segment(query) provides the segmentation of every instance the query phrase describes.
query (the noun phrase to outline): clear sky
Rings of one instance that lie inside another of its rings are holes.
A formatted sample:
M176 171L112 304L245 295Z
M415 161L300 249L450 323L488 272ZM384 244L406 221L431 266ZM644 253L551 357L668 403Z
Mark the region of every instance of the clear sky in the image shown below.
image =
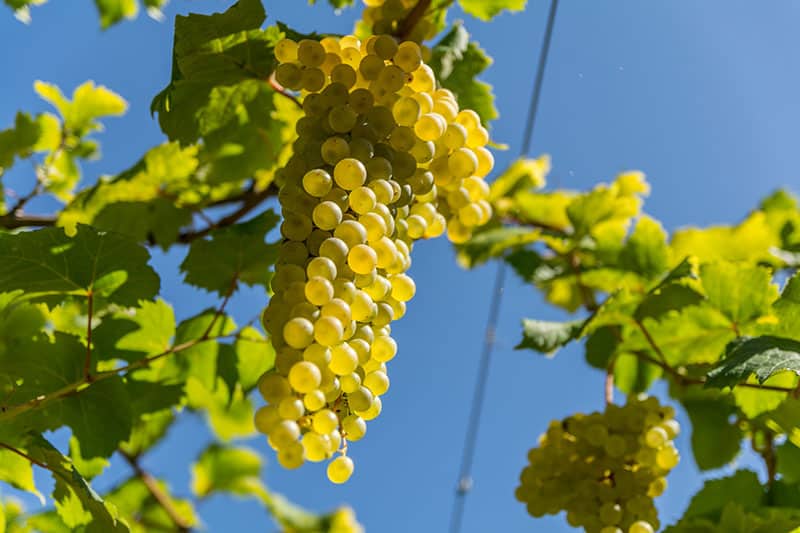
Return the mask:
M685 225L736 222L763 196L783 185L800 192L797 156L800 130L799 4L790 1L684 0L645 2L638 0L563 0L559 9L533 150L553 155L552 185L583 189L632 167L646 171L654 189L645 209L671 229ZM446 532L495 268L492 264L467 273L456 266L450 245L440 240L416 246L412 271L419 290L405 318L392 328L401 352L390 366L391 390L385 398L383 414L369 425L368 437L352 446L357 472L346 486L329 485L319 464L288 472L278 467L261 439L249 443L267 455L266 482L299 503L319 511L347 501L370 533ZM86 181L125 169L164 138L148 111L150 100L169 80L173 17L177 13L225 10L229 1L172 0L161 23L144 16L101 33L90 0L57 1L33 10L33 22L27 27L0 8L0 129L9 126L17 109L36 111L47 108L31 90L36 79L57 83L67 92L88 78L120 92L132 104L126 117L109 120L101 138L104 159L84 166ZM550 360L531 352L515 352L521 316L556 320L564 315L546 306L534 290L513 279L507 283L474 471L475 486L467 501L464 533L570 532L562 517L533 521L512 495L527 452L550 419L602 408L603 376L583 363L581 346L571 346ZM499 169L517 152L549 1L532 0L524 14L504 15L488 24L466 18L467 27L496 60L483 78L495 86L501 117L494 125L493 138L511 145L509 152L496 154ZM190 418L181 423L145 463L155 474L166 476L177 494L187 494L189 474L185 467L210 439L202 421ZM265 0L268 15L302 30L348 32L359 12L350 9L337 16L325 5L310 7L300 0ZM209 532L255 532L274 530L258 504L215 497L199 506ZM186 250L178 248L168 256L154 251L154 262L162 277L163 294L183 318L214 302L213 297L180 286L177 268ZM688 452L669 478L670 487L659 503L663 524L674 522L702 481ZM231 308L242 321L251 318L265 303L262 291L238 294ZM30 182L30 167L21 164L6 180L12 186ZM96 480L101 490L129 474L120 466ZM689 423L681 412L685 432L677 439L682 450L689 449ZM738 465L757 465L748 453Z

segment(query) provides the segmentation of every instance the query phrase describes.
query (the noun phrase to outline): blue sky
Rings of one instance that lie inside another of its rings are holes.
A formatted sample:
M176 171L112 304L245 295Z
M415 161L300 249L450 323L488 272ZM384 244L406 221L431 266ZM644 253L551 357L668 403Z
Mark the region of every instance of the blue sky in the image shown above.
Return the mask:
M559 10L534 142L534 155L545 151L553 156L552 185L583 189L632 167L646 171L654 189L645 209L671 230L684 225L731 222L742 218L760 197L783 185L800 192L797 159L800 122L800 72L797 61L800 37L796 28L800 5L789 1L756 3L740 0L645 2L638 0L564 0ZM267 455L266 483L304 505L321 511L347 501L371 533L444 532L448 523L495 268L492 264L467 273L456 266L448 243L440 241L417 245L411 272L419 289L406 317L393 328L401 350L390 366L391 390L385 398L383 414L369 425L368 437L352 446L357 474L343 487L329 485L319 464L288 473L277 466L261 439L250 443ZM37 111L47 108L31 90L35 79L55 82L68 92L88 78L120 92L131 104L126 117L109 120L101 138L104 159L84 166L86 182L123 170L164 138L148 111L150 99L169 81L173 18L176 13L225 10L228 1L172 0L161 23L144 16L101 33L90 1L55 2L33 10L33 22L27 27L0 9L0 128L10 124L17 109ZM513 279L507 283L474 470L475 486L467 501L463 532L571 531L560 516L534 522L512 496L526 453L550 419L602 408L603 375L583 365L581 346L571 346L550 360L530 352L515 352L521 316L556 320L564 315L546 306L533 289ZM517 151L549 1L532 0L525 13L501 16L488 24L455 13L496 61L483 78L495 86L501 117L494 125L493 138L511 145L509 152L495 154L501 169ZM210 439L202 421L191 417L180 424L145 463L156 474L166 476L177 494L187 494L189 474L185 466ZM347 32L358 12L350 9L338 16L322 4L312 8L299 0L265 0L268 15L302 30ZM273 531L259 505L217 497L199 505L208 531ZM183 318L214 302L211 296L180 286L177 271L184 249L167 255L154 251L154 262L162 276L163 295ZM688 452L670 477L670 489L660 500L662 523L674 522L702 481ZM237 295L231 308L240 320L250 319L264 303L263 293L252 291ZM7 176L7 184L27 190L31 168L22 165ZM128 474L122 466L98 479L101 489ZM679 448L689 450L688 420L681 414L685 431L679 438ZM757 465L747 453L738 465ZM51 207L43 201L31 209Z

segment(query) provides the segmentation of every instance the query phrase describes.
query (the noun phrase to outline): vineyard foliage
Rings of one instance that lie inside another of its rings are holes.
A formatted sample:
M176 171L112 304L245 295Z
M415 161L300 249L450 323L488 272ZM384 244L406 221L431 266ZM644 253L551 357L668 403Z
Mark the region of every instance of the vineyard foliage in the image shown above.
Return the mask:
M0 202L0 481L50 503L44 512L28 511L11 497L0 501L0 532L188 531L201 523L196 503L220 491L256 498L284 531L341 533L361 530L352 511L345 507L320 516L303 510L263 484L263 456L232 440L255 436L254 415L264 402L257 392L262 375L276 375L276 350L259 319L236 324L227 303L243 285L262 288L266 306L281 244L282 217L271 202L283 185L281 171L291 160L306 91L290 91L277 83L275 45L285 39L318 41L329 34L304 35L268 18L261 0L239 0L223 13L176 17L171 77L152 101L151 111L168 140L143 154L125 171L80 188L82 163L98 155L103 122L126 113L128 103L116 91L88 81L68 93L50 83L38 80L32 88L52 109L35 115L21 110L0 136L0 177L13 166L33 162L29 191L4 190ZM552 356L567 343L582 342L587 365L607 374L610 386L632 397L645 393L660 379L667 383L670 397L690 418L691 448L679 452L703 471L727 467L749 446L764 459L766 480L745 469L705 483L679 521L664 530L673 533L752 532L775 533L800 530L800 206L790 191L774 191L735 225L680 229L670 234L642 209L649 187L643 174L632 170L584 192L546 187L550 159L523 158L492 174L487 192L492 218L470 236L454 239L459 263L466 269L488 262L503 263L554 306L574 315L568 322L523 318L517 349ZM461 23L446 18L452 0L410 2L390 30L403 38L421 26L433 38L424 57L442 88L451 90L460 108L475 110L483 128L499 117L492 89L479 78L492 61ZM201 413L216 439L192 464L191 499L172 496L168 484L144 471L140 462L181 417ZM161 298L160 276L150 263L154 248L183 254L183 282L216 295L220 303L179 322L170 303ZM97 0L102 28L133 18L141 7L156 17L164 0ZM486 21L506 10L524 9L525 0L457 1L464 12ZM113 460L130 465L130 478L101 495L90 484ZM37 0L5 0L19 19L35 22ZM62 208L47 214L30 214L27 204L41 195L57 200ZM49 470L56 484L52 494L40 494L34 482L34 468ZM58 449L44 435L66 427L69 447ZM363 20L354 31L365 42L373 28ZM336 7L349 7L348 0L329 0Z

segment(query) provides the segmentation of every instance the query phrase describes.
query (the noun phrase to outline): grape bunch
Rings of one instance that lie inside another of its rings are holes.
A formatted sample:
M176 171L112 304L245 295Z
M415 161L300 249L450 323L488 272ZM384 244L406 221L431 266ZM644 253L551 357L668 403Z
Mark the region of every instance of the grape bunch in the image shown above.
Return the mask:
M518 500L526 504L529 514L535 517L566 511L567 522L574 527L582 527L588 533L652 533L660 527L653 500L666 489L665 477L678 463L679 455L672 441L680 430L671 407L661 406L656 398L648 397L643 399L631 397L624 406L608 405L604 413L578 414L561 421L553 421L539 440L539 447L531 449L528 455L529 463L522 471L516 494Z
M419 0L364 0L365 8L363 15L363 20L372 30L374 34L397 34L401 30L401 26L411 10L416 6ZM415 24L406 39L419 43L435 36L436 32L435 24L429 20L423 18Z
M275 45L277 83L301 92L304 115L297 121L293 155L276 175L283 218L278 259L271 285L273 295L261 318L276 350L275 368L260 379L259 390L268 404L257 411L254 423L277 452L279 464L295 469L306 461L319 462L337 456L328 464L327 475L333 483L347 482L353 471L353 461L347 455L347 443L364 437L367 423L382 411L381 397L390 388L386 364L397 354L397 344L391 336L391 322L402 317L417 288L406 272L411 264L411 253L415 240L436 237L446 232L452 242L463 242L492 216L485 177L493 167L493 157L485 147L489 135L474 111L459 109L452 92L437 88L433 71L423 63L419 45L381 34L361 42L353 36L315 40L281 40Z

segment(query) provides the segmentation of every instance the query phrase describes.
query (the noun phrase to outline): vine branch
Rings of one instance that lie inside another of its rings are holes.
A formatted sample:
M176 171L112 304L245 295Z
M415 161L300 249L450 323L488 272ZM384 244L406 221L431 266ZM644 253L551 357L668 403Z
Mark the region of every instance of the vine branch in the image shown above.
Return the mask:
M431 0L419 0L398 27L397 36L400 41L405 40L408 38L415 27L424 16L426 12L431 5Z
M119 449L118 453L125 459L156 501L164 510L179 532L183 533L187 533L191 531L191 524L181 516L172 499L167 493L163 491L157 480L150 474L142 468L138 457L129 454Z
M53 471L51 467L46 464L39 461L33 458L24 452L14 447L4 443L0 441L0 447L9 451L25 459L31 463L41 468L51 471Z

